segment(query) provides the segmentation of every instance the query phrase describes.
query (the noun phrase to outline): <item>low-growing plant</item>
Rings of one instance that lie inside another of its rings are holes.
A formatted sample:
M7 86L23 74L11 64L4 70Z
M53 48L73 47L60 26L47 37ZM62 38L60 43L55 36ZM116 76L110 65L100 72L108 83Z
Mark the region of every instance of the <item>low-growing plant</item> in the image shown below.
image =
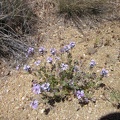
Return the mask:
M37 67L39 68L38 71L32 71L32 69L29 65L25 65L23 69L30 73L34 72L33 73L40 79L38 80L32 80L32 89L33 93L42 95L41 96L41 97L45 103L45 104L49 104L53 106L55 102L58 102L66 100L70 97L76 97L79 101L80 105L82 105L82 106L89 103L89 101L95 102L95 99L92 98L92 94L94 93L95 89L97 89L100 87L101 87L102 82L102 78L107 76L108 72L106 69L102 69L100 74L98 76L93 70L96 64L95 60L91 60L88 66L89 66L89 72L84 71L84 69L82 69L80 60L79 59L73 60L72 50L73 50L75 46L75 42L71 42L70 44L66 45L62 48L59 50L61 51L52 48L50 51L51 55L50 57L46 57L46 52L43 51L47 51L48 52L44 47L39 48L39 52L43 59L42 60L38 60L41 61L37 65L35 61L36 68ZM38 101L35 105L34 107L34 100L31 104L31 107L33 104L33 109L36 108L36 104L38 105ZM42 49L41 48L44 48L44 50ZM33 53L31 52L30 52L31 54ZM35 73L38 72L38 74Z

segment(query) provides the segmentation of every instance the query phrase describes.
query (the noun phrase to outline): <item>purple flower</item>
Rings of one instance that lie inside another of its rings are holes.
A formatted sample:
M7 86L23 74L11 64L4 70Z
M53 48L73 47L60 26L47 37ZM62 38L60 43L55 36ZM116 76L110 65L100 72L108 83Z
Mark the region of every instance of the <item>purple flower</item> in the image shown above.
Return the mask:
M76 90L76 95L78 99L80 99L84 97L85 95L84 96L84 91L82 90L80 91L79 89L77 92Z
M74 72L78 72L79 70L79 68L76 64L73 69Z
M32 90L34 92L32 93L39 94L41 93L41 88L40 84L33 84Z
M29 47L27 52L28 54L28 56L34 54L34 48L30 47Z
M36 109L38 106L38 102L39 101L35 100L31 102L30 105L33 109Z
M41 85L41 89L44 91L49 91L50 89L50 84L49 83L45 83Z
M48 57L47 60L48 63L52 63L53 59L50 57Z
M27 71L30 71L31 69L29 65L24 65L23 69Z
M17 65L16 68L16 70L19 70L20 69L20 65Z
M61 48L60 51L62 53L64 53L65 52L64 48Z
M93 68L96 64L97 63L93 60L91 60L90 64L90 68Z
M56 53L56 49L54 48L53 47L50 51L52 55L55 55Z
M38 65L36 66L40 65L41 61L39 60L37 61L35 61L34 64Z
M66 45L65 47L64 45L64 51L67 52L71 49L71 46L70 45Z
M72 42L68 45L72 48L75 46L75 42Z
M107 70L103 68L101 72L102 77L103 76L107 76L108 72Z
M45 51L45 48L44 47L40 47L39 50L39 51L42 55Z
M63 70L67 70L68 69L68 65L63 63L61 65L61 69Z

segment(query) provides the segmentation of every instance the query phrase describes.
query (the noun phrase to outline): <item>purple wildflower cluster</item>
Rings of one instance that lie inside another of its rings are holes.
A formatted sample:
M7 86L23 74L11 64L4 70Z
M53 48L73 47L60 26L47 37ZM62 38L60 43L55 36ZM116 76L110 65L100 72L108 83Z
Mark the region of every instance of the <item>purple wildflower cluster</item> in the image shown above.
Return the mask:
M28 72L32 71L31 70L31 67L28 65L24 65L23 69L27 71Z
M68 78L66 73L70 71L65 72L65 70L70 70L68 69L72 67L68 65L70 64L68 63L69 64L59 62L58 65L54 66L56 67L56 71L60 72L62 73L60 74L65 73L65 79L63 77L63 80L67 80L65 82L67 81L70 87L73 88L77 85L76 79L72 78L73 77ZM32 86L32 91L33 93L39 95L37 94L42 94L44 92L49 92L50 90L52 91L50 87L50 83L48 82L46 82L41 84L37 83L33 83ZM50 51L51 55L49 55L53 57L47 57L47 60L45 57L46 62L50 64L53 67L55 64L56 63L52 60L58 61L56 60L60 60L59 56L57 56L57 50L55 48L51 48ZM80 86L78 85L79 88L74 88L76 89L77 89L76 92L75 90L75 95L79 101L86 101L87 104L89 100L85 96L84 89L80 90L79 91L78 89L80 89ZM75 42L71 42L70 44L64 46L60 51L62 53L63 53L67 52L69 55L69 51L73 48L75 47ZM74 66L72 68L72 72L70 74L76 75L80 70L79 62L78 64L75 64L74 62ZM38 102L37 100L33 100L30 104L30 106L34 109L36 109L38 106ZM34 48L30 47L29 48L27 52L27 56L33 55L34 53ZM108 72L107 70L103 68L100 74L104 77L105 76L107 76ZM28 72L30 73L31 69L32 70L30 66L28 65L24 65L23 69ZM43 55L46 51L47 50L43 47L40 47L39 49L39 53ZM90 68L93 68L96 64L95 60L91 60L89 64ZM37 66L39 66L41 62L42 61L38 60L33 63ZM59 76L59 75L58 73L55 77L55 80L57 75L59 78L63 75ZM18 70L20 66L19 64L16 68ZM60 87L62 88L61 82L60 84L61 85ZM44 72L43 70L42 72ZM69 77L69 74L68 75Z
M38 101L37 100L33 100L30 104L30 105L33 109L37 109L38 105Z
M27 57L34 54L34 48L30 47L29 46L26 56Z
M51 48L50 52L51 52L52 55L55 55L57 51L56 50L55 48Z
M65 45L60 51L62 52L60 53L68 52L75 46L75 42L71 42L69 45Z
M68 69L68 65L63 63L61 64L61 68L63 71Z
M53 60L51 57L48 57L47 60L48 63L52 64Z
M44 47L40 47L39 50L40 53L43 54L46 52L45 48Z
M47 91L46 92L50 91L50 84L49 83L45 83L41 85L42 92L43 91Z
M85 97L84 91L82 90L78 90L77 92L76 90L76 95L78 99L80 99L84 97Z
M32 90L34 92L32 93L39 94L41 93L41 88L40 84L33 84Z
M40 94L42 92L46 92L50 91L50 84L49 83L45 83L41 85L39 84L34 83L32 89L33 93L38 94Z
M39 94L43 92L47 92L50 91L50 84L49 83L45 83L41 85L37 83L33 83L32 88L33 93L35 94ZM30 105L33 109L36 109L38 106L38 102L39 101L35 100L31 102Z
M37 61L36 61L33 63L37 66L40 65L41 61L39 60Z
M97 63L93 60L91 60L90 64L90 68L93 68L96 64Z
M101 74L103 77L107 76L108 72L107 70L103 68L101 72Z

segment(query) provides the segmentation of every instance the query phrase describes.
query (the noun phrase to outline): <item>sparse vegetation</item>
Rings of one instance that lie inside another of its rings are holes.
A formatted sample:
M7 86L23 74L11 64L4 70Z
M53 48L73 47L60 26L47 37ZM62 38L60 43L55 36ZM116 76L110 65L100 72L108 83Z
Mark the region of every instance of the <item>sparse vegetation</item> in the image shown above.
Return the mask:
M27 2L29 1L23 0L1 0L0 5L0 57L9 58L12 56L13 57L19 59L21 58L21 60L25 58L22 56L25 56L26 50L30 44L30 41L27 41L27 40L24 35L26 34L30 34L34 31L33 28L34 23L35 25L36 18L34 14L33 13L32 9L29 4L31 4Z
M116 1L110 0L58 0L58 11L59 13L64 15L66 17L64 18L68 20L72 19L72 20L76 25L79 29L81 29L85 27L85 26L90 27L88 26L94 27L98 21L99 22L100 22L104 20L111 20L109 21L115 20L119 20L120 18L120 13L118 12L120 7L120 3Z

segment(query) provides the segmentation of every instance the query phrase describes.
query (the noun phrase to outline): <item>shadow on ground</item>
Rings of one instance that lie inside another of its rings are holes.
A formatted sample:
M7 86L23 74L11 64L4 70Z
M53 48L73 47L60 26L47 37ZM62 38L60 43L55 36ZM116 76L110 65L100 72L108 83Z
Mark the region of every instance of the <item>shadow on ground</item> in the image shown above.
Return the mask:
M104 116L99 119L100 120L120 120L120 113L118 112L114 112L116 113L111 113Z

